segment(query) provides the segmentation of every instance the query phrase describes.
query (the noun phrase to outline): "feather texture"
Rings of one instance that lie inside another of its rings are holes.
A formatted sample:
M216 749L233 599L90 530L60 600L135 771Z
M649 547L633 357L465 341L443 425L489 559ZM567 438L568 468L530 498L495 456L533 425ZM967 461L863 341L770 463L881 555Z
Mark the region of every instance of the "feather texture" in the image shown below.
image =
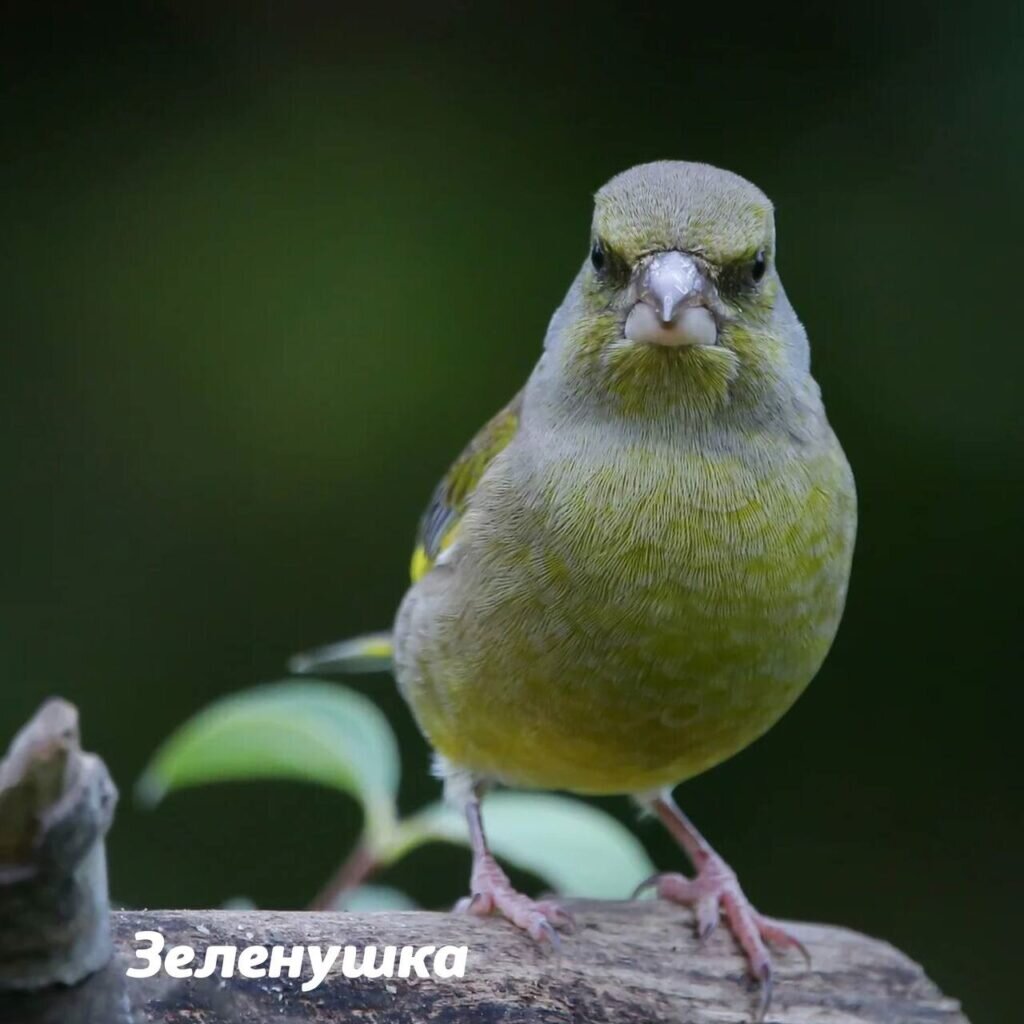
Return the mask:
M433 565L439 556L453 543L458 531L459 524L472 495L485 471L495 458L510 442L518 429L522 395L521 391L482 428L454 462L435 490L420 522L410 573L414 582L420 579Z

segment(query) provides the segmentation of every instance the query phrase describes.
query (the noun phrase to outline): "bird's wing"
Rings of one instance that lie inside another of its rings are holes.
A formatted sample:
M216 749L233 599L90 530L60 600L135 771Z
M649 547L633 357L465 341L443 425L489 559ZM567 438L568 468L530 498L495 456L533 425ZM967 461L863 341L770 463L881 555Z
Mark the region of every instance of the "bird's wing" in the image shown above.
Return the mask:
M491 462L510 442L518 430L523 394L521 390L514 398L481 429L452 465L437 487L420 521L416 545L411 564L411 576L415 583L432 567L439 555L453 543L463 516L478 484Z
M413 581L417 581L432 567L439 555L453 543L460 523L478 483L493 460L510 442L518 430L522 397L521 391L512 401L485 425L463 451L436 488L420 522L411 569ZM358 637L295 655L289 662L289 670L296 674L331 675L392 669L393 644L390 634L379 633Z

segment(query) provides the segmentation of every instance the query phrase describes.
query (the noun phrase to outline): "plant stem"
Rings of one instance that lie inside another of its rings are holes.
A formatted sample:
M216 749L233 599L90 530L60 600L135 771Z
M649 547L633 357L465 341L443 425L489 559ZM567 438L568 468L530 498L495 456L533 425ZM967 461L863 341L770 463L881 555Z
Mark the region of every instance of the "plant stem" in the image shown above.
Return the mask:
M312 900L308 909L318 911L334 909L341 895L363 883L378 868L379 864L365 840L360 840L351 853Z

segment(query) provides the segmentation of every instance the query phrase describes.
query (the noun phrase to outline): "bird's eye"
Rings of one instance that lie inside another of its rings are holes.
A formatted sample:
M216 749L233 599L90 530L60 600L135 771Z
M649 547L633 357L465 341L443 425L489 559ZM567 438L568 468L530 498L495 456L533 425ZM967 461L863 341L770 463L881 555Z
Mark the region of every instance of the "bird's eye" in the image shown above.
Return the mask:
M590 260L595 271L599 273L603 272L607 265L607 255L604 246L600 240L595 240L591 249Z
M767 266L767 258L764 250L759 250L755 255L750 266L750 271L751 279L756 283L760 282L766 272Z

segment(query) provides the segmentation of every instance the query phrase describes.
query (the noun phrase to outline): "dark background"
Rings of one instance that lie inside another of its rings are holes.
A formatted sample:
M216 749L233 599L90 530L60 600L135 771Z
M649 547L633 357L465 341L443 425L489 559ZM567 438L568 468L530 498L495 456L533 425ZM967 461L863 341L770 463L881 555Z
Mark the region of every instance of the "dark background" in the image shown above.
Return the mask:
M737 869L754 901L772 914L842 923L887 938L920 960L979 1022L1009 1020L1019 1008L1022 812L1019 763L1020 295L1023 59L1021 8L837 5L817 12L711 5L476 8L453 2L346 15L334 4L200 4L3 5L0 105L3 334L0 384L3 568L0 578L0 736L7 738L45 696L58 691L80 705L88 746L102 752L126 792L158 742L182 719L222 693L279 676L288 653L308 645L388 625L404 588L414 521L448 459L518 387L536 359L545 325L586 251L591 192L631 163L663 157L709 160L751 177L776 201L783 280L811 335L817 375L858 478L862 523L847 615L832 656L805 698L761 743L680 792L683 804ZM130 905L213 905L241 893L266 906L300 906L336 862L359 824L352 804L315 787L257 784L184 792L150 814L124 800L110 846L115 896ZM461 851L422 850L386 877L432 906L462 894L468 861ZM435 796L425 747L388 679L356 681L379 700L403 738L406 809ZM651 824L640 827L654 857L668 867L682 858ZM624 801L603 804L630 821Z

